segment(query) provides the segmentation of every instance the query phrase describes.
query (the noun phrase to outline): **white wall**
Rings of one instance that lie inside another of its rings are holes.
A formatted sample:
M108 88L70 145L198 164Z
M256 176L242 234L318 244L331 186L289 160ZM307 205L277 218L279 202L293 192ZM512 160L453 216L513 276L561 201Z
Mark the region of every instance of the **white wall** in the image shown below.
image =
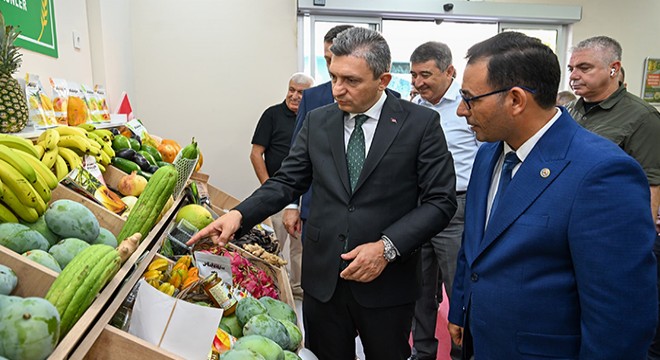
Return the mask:
M25 50L21 75L27 71L36 73L46 80L49 76L66 78L83 83L104 83L108 89L111 106L115 106L119 93L125 89L129 92L136 113L153 133L174 139L184 144L195 135L205 154L204 171L211 175L211 183L238 198L246 197L258 184L248 158L252 133L260 115L266 107L281 101L285 95L287 79L297 68L296 0L240 1L192 0L186 2L169 0L62 0L55 3L55 10L60 57L56 59ZM640 92L643 61L646 56L660 57L660 49L653 31L660 9L660 2L656 0L637 0L633 7L609 0L527 0L489 0L502 2L576 4L583 6L583 20L572 27L574 42L599 34L611 36L620 41L624 49L623 61L630 91L636 94ZM72 33L75 29L82 35L82 50L73 50Z
M37 53L29 50L22 50L23 63L15 77L23 77L26 72L33 73L39 76L47 93L50 94L51 90L49 82L50 77L67 79L92 86L92 64L89 48L88 23L86 12L86 0L66 0L55 3L55 19L59 58L55 58ZM73 31L79 32L82 41L80 50L74 49L73 44Z

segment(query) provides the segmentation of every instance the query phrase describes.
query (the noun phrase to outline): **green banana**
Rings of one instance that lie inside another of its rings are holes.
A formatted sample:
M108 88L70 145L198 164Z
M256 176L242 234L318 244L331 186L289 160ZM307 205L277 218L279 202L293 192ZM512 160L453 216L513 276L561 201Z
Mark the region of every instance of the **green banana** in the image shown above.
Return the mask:
M0 202L0 223L18 223L18 219L7 206Z
M22 151L15 151L20 156L35 169L35 170L46 182L51 190L55 189L58 185L58 181L55 175L43 162L26 153Z
M36 174L33 168L11 149L4 145L0 144L0 158L9 164L13 167L27 179L31 183L36 182Z
M37 151L31 141L17 136L4 134L0 134L0 144L2 144L13 149L21 150L30 154L36 157L39 157Z

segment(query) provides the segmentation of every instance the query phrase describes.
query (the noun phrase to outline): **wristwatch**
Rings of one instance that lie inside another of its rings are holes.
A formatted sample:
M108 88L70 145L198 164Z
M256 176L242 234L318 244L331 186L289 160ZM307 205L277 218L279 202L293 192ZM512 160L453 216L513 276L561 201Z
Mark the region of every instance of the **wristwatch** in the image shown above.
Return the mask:
M397 254L396 250L391 241L391 240L384 238L382 238L382 239L384 246L383 256L386 260L389 263L393 262L396 258Z

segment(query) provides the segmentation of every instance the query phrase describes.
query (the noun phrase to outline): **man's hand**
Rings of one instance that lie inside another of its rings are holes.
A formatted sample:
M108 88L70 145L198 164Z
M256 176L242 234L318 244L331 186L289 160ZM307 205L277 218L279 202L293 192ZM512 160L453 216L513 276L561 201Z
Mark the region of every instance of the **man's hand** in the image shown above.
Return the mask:
M463 336L463 327L461 327L457 325L452 323L448 323L448 330L452 340L456 345L461 346L462 346Z
M282 217L282 221L287 231L292 237L299 238L301 232L302 226L300 215L300 211L297 209L285 209Z
M236 210L232 210L220 217L194 235L186 244L191 245L204 238L208 237L217 245L223 246L232 239L234 234L240 227L242 219L242 214Z
M383 257L384 247L383 241L379 240L378 241L361 245L349 252L341 255L341 258L346 261L350 261L349 265L340 273L340 277L346 280L351 280L361 282L369 282L378 277L388 264L387 260Z

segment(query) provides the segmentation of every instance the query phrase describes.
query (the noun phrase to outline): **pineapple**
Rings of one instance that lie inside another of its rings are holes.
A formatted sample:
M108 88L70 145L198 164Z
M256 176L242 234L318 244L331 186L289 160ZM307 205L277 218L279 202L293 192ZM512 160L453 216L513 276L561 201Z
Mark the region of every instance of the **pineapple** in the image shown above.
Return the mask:
M13 133L21 131L26 125L28 120L28 111L26 99L22 89L17 80L11 76L17 70L21 63L20 54L17 47L13 44L18 35L13 26L6 26L2 12L0 12L0 133Z

